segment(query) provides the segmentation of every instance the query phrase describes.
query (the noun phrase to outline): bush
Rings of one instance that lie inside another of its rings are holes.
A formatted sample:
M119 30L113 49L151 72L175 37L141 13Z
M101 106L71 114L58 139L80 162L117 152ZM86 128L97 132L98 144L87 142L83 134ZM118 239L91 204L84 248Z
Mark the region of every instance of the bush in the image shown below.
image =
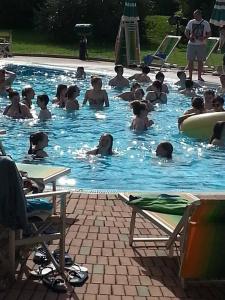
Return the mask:
M146 38L149 43L150 43L150 47L153 48L158 46L167 34L175 34L175 30L174 26L169 25L167 16L160 16L156 15L154 16L148 16L145 18L146 34Z

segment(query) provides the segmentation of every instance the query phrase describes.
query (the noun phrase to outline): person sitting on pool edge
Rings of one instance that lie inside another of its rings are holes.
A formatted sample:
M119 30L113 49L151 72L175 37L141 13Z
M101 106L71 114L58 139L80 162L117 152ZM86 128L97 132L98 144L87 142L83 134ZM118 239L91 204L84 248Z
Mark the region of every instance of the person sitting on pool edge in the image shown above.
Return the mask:
M11 87L11 86L13 82L16 77L16 74L12 72L8 71L4 69L0 69L0 96L3 97L7 97L8 93L7 92L7 88Z
M43 158L48 157L48 155L44 149L44 148L48 146L48 136L46 133L42 132L37 132L30 135L30 146L28 152L29 155L33 155L31 156L35 159L39 159Z
M37 104L41 109L39 113L38 118L40 121L44 121L48 120L52 118L51 112L48 110L47 106L49 102L49 98L48 95L44 94L37 96Z
M166 104L167 102L167 97L166 93L162 92L162 84L159 80L155 80L157 81L154 81L151 87L151 92L150 90L146 96L146 100L147 100L153 104L153 105L158 104Z
M166 141L164 142L162 142L157 146L156 151L156 156L163 158L172 159L173 147L171 143Z
M196 96L195 90L193 88L194 84L192 80L190 79L186 79L185 82L185 89L181 90L180 89L180 93L188 97L192 97Z
M133 110L134 117L131 124L130 129L137 131L142 131L147 130L150 126L154 124L155 123L151 120L149 120L147 116L149 111L148 112L147 105L144 103L139 101L139 100L135 100L131 102L130 105Z
M146 75L150 72L150 68L148 66L144 65L145 66L141 66L142 73L137 73L130 77L129 76L129 80L135 80L140 83L148 83L152 82L152 81L148 75Z
M67 99L66 101L65 108L68 111L72 111L79 110L79 103L77 99L75 98L78 97L80 95L80 91L77 85L72 85L68 87L66 95Z
M103 90L102 87L102 81L100 77L96 76L92 76L91 79L91 85L94 88L86 91L83 103L84 106L87 102L89 102L89 106L93 108L102 108L103 106L108 107L109 107L109 103L108 96L106 90Z
M29 109L25 104L21 103L20 102L20 95L17 91L13 91L13 90L9 92L9 98L11 102L11 104L6 107L3 113L2 114L15 119L28 119L33 118L32 114L31 114Z
M110 86L120 88L129 87L129 83L128 79L126 79L123 75L124 69L122 65L116 65L114 68L115 71L117 75L108 82L110 83L108 83Z
M130 91L125 92L117 96L118 97L126 101L132 102L131 101L135 100L134 94L135 90L141 87L139 83L137 82L133 82L131 86Z
M213 129L213 133L209 143L216 146L224 147L225 145L225 121L217 121Z
M224 98L220 96L216 96L213 100L212 102L212 106L213 108L212 112L224 112L225 110L223 106L224 106Z
M56 104L58 107L63 108L65 107L66 100L67 100L66 98L67 86L63 84L59 84L57 87L56 96L53 100L52 103Z
M113 149L112 151L113 143L113 137L112 135L108 133L103 133L105 134L102 134L99 140L99 142L98 146L94 149L87 152L87 155L100 155L104 156L109 155L113 155Z
M157 80L161 82L162 84L162 92L166 93L167 95L169 92L168 86L164 83L165 75L164 76L163 72L160 71L156 74L155 79L156 80ZM146 89L146 93L148 91L152 91L152 85L151 85Z

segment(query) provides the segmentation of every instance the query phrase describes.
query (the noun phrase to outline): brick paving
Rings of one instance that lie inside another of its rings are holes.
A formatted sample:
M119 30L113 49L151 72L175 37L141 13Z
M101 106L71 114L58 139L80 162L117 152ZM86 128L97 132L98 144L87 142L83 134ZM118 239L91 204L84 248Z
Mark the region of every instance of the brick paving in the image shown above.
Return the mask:
M221 300L225 299L225 287L223 284L207 283L209 284L198 283L190 284L186 290L182 289L178 275L178 266L176 258L168 258L163 247L158 248L153 243L149 244L142 243L132 249L128 243L128 231L131 213L130 208L119 200L116 195L90 194L81 194L71 194L68 199L67 210L68 225L66 239L66 248L72 256L74 256L77 263L85 265L89 270L89 278L85 284L81 287L75 287L73 294L57 294L46 288L40 281L27 278L24 276L16 281L8 291L0 293L0 299L13 300L65 300L69 299L90 300L173 300L178 299L191 300L210 299ZM149 222L140 217L137 220L136 233L160 235L162 233ZM31 259L28 261L30 268L34 265ZM51 248L57 247L56 243Z

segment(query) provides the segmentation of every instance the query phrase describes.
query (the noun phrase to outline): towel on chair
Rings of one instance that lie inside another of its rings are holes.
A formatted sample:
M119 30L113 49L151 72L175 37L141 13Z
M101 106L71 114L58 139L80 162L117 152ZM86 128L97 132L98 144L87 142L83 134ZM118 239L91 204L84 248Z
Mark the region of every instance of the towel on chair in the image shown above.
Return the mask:
M4 226L8 227L12 229L25 229L27 226L27 222L26 201L22 185L22 181L15 163L10 157L4 156L0 156L0 224Z
M188 201L184 199L177 195L159 194L158 195L139 197L134 196L130 195L128 204L134 206L136 206L141 209L162 213L176 215L183 215L183 214L188 203Z

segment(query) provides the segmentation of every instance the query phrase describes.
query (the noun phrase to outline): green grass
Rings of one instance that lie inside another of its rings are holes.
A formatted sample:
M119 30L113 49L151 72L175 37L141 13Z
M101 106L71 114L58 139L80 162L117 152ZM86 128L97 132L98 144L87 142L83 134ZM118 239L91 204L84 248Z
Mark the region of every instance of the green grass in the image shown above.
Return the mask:
M59 56L78 57L78 39L76 36L74 43L68 44L58 43L49 41L48 36L35 32L29 31L13 30L13 53L16 54L54 55ZM142 60L146 54L153 53L161 42L165 35L165 17L160 18L161 25L153 30L148 32L148 40L147 45L141 45L141 56ZM114 60L114 44L99 43L95 42L90 38L88 42L88 48L89 58L98 59L107 59ZM178 65L177 66L186 66L186 45L181 45L175 49L168 62ZM216 65L221 65L222 59L222 55L215 53L211 57L208 63L209 66ZM158 36L157 38L156 31L158 29Z

